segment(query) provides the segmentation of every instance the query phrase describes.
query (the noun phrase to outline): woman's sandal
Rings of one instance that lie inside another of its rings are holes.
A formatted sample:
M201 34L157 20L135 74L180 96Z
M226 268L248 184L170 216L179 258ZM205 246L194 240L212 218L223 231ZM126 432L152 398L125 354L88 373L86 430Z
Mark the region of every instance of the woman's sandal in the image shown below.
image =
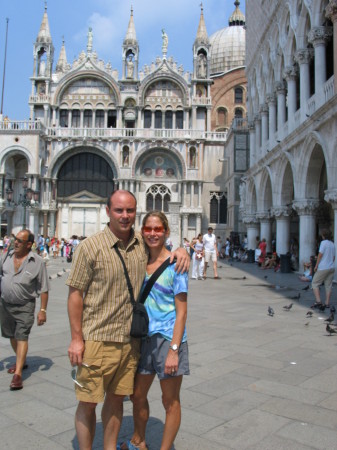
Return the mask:
M128 440L119 445L119 449L122 450L148 450L148 448L147 446L143 447L139 447L132 443L131 440Z
M323 302L315 302L311 307L311 309L317 308L321 308L323 306L322 303Z

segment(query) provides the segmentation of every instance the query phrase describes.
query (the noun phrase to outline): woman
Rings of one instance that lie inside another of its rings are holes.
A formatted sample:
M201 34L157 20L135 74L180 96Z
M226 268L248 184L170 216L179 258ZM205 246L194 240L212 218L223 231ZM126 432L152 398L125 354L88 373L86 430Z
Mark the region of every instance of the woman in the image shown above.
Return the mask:
M204 249L203 238L202 234L199 234L196 241L192 244L191 243L191 247L193 250L193 258L192 275L192 279L198 280L203 280L204 253Z
M133 403L134 432L131 440L122 444L121 449L146 449L145 433L147 422L149 418L149 406L147 394L157 373L162 391L162 400L166 413L166 417L161 446L161 450L170 450L180 426L181 414L180 399L179 395L183 376L189 374L188 351L186 333L188 274L177 274L174 270L174 264L167 267L154 284L146 300L145 305L150 319L148 337L142 340L141 356L135 380L134 394L130 397ZM147 214L143 220L142 233L145 242L149 250L149 259L143 289L152 274L170 256L170 252L165 248L165 243L170 233L167 219L164 213L153 211Z
M265 262L266 254L267 245L266 240L264 237L261 242L259 244L260 254L258 260L258 262L260 266Z

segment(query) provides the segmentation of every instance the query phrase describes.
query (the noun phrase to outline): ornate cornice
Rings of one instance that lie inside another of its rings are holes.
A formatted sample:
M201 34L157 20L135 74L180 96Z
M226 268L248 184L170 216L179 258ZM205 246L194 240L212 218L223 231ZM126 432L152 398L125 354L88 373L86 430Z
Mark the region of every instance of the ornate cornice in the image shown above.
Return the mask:
M285 217L289 217L291 215L292 209L292 208L285 206L278 206L280 207L276 207L272 208L271 214L277 218Z
M266 95L266 102L269 106L270 105L276 104L276 99L274 94L270 93Z
M324 199L326 202L330 203L333 209L337 209L337 189L333 189L335 190L326 190L324 193Z
M278 93L285 93L286 87L284 82L282 81L277 81L275 84L275 91Z
M333 23L334 22L337 20L337 0L330 0L330 1L326 8L326 17L330 19Z
M247 215L247 214L243 216L243 223L245 223L247 225L251 224L251 225L255 224L254 225L259 223L259 221L256 216L257 215L253 214Z
M312 49L301 49L297 51L295 55L295 59L298 63L299 65L304 64L309 64L312 59L314 55L314 50Z
M320 205L320 201L318 200L311 200L303 199L301 200L295 200L293 203L293 207L300 216L303 215L314 215L317 211L317 210Z
M311 29L311 30L308 34L308 38L309 42L313 44L313 46L324 44L332 37L333 33L333 28L331 27L319 26L320 27L315 27Z
M248 127L249 131L254 131L255 129L255 122L253 121L249 121L248 123Z
M298 71L297 67L293 66L287 66L284 71L284 75L287 81L291 80L295 80L296 79L298 75Z
M259 211L256 213L256 217L261 221L265 222L270 221L271 217L270 216L270 211Z

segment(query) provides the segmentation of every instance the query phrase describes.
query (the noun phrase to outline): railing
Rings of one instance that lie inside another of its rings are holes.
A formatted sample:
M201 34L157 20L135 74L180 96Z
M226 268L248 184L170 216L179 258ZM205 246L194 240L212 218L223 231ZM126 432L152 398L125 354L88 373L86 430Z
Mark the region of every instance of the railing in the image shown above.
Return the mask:
M50 101L50 95L48 94L36 94L38 95L33 95L29 97L29 102L32 103L49 103Z
M23 131L40 130L44 130L44 125L39 121L29 121L31 120L25 121L14 121L6 120L6 118L1 121L0 122L0 130L6 130Z
M324 85L325 101L331 100L330 99L333 97L334 93L334 76L333 76L329 78Z
M232 122L232 126L231 126L233 130L248 130L248 120L245 118L234 118Z
M46 128L43 123L38 120L34 121L12 121L4 119L0 122L0 130L11 131L28 131L41 130L48 137L53 138L76 139L112 139L129 138L146 139L195 140L205 140L226 141L227 137L227 132L209 132L201 130L165 129L141 129L125 128L121 129L111 128L80 128L50 127Z
M195 140L199 139L216 140L221 140L225 141L227 137L227 132L208 132L196 130L168 129L133 129L127 128L123 129L109 128L54 128L47 128L46 133L48 137L55 138L92 139L115 139L122 138L153 139L160 139L183 140L188 139Z
M192 104L197 105L211 105L212 101L211 102L211 98L207 97L192 97Z

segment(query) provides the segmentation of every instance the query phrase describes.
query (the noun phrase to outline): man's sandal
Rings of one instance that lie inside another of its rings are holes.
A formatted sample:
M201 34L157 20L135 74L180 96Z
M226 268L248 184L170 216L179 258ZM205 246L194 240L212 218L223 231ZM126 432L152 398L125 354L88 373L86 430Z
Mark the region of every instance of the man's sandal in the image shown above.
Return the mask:
M148 450L148 448L147 446L143 447L139 447L132 443L131 440L130 440L123 442L124 443L118 445L117 450Z

